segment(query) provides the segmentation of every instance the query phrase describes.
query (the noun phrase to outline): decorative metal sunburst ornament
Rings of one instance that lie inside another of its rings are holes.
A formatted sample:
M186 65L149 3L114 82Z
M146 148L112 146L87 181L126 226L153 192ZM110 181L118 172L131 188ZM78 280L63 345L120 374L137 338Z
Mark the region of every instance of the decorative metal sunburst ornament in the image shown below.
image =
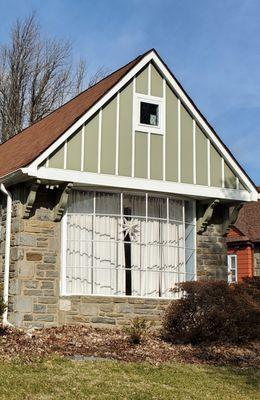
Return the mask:
M123 219L122 228L122 232L124 235L125 238L128 234L129 235L131 240L135 240L139 231L138 227L139 223L134 221L133 219L128 219L124 217Z

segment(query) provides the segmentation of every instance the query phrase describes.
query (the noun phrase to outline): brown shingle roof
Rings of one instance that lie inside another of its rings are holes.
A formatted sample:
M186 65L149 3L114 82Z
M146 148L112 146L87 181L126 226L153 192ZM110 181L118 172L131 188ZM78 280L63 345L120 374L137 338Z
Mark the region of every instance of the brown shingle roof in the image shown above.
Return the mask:
M0 176L3 176L18 169L26 166L34 160L54 142L82 116L133 68L149 51L144 54L139 56L135 59L77 96L38 122L33 124L2 144L0 146Z
M235 228L236 228L246 237L251 241L253 242L260 241L260 201L256 202L250 202L245 204L240 211L239 214L237 221L235 224Z

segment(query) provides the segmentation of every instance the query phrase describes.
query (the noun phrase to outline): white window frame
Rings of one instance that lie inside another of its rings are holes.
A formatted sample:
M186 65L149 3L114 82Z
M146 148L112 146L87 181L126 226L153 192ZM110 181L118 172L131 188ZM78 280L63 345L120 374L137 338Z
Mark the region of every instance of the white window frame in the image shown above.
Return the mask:
M168 299L173 300L173 297L152 297L127 295L101 294L96 294L68 293L66 286L66 263L67 241L67 209L63 216L61 223L61 263L60 286L60 296L64 297L79 296L119 297L128 298L139 298L144 299L148 298L155 299ZM193 221L188 223L189 225L193 225L195 230L194 239L194 246L192 249L195 255L194 258L194 265L193 280L197 280L197 265L196 261L197 255L196 230L196 201L191 202L192 205ZM168 204L169 200L167 199L172 198L178 200L182 200L183 208L183 228L184 230L187 223L185 220L185 214L184 203L185 199L175 196L167 196L163 194L159 194L146 192L141 194L145 194L147 203L148 195L153 197L166 198ZM98 188L92 188L86 191L93 191L95 196L95 192L114 193L121 193L121 197L128 194L130 195L137 194L136 192L126 191L105 190L101 190ZM167 220L169 217L169 208L167 204ZM185 251L185 244L184 246L184 253ZM184 259L185 261L185 254Z
M228 282L231 283L236 283L238 280L237 262L237 254L228 254L227 256L228 274ZM232 280L232 270L235 270L235 281ZM232 268L232 259L236 260L235 261L235 268Z
M134 130L142 132L163 135L165 131L165 115L164 108L165 110L164 98L147 95L141 94L136 93L134 103ZM154 104L158 106L158 113L159 125L154 125L144 124L140 122L140 108L141 102L147 103Z

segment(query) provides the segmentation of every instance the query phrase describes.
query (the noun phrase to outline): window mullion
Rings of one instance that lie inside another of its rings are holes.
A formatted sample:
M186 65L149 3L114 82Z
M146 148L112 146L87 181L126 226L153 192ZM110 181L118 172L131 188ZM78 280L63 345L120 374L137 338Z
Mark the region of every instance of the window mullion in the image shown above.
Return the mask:
M145 218L146 222L145 225L145 250L146 258L145 256L146 264L144 268L146 270L144 271L145 289L145 295L147 295L147 279L148 271L147 273L148 267L148 229L148 193L146 193L145 198ZM142 273L141 270L140 273Z
M170 236L169 216L169 198L168 196L166 200L167 212L167 216L166 214L167 222L167 253L166 251L167 257L167 267L169 271L170 259L170 250L169 246ZM165 265L163 269L164 275L165 273ZM172 273L171 271L170 273Z
M96 192L94 192L93 195L93 220L92 239L92 258L91 277L91 294L93 294L94 290L93 291L94 274L95 256L95 242L96 236L95 238L96 226ZM96 266L95 267L96 269Z
M185 281L186 281L186 256L185 252L186 240L185 235L186 237L185 230L185 203L183 199L182 201L182 221L183 239L183 265L184 271L183 269L182 276L183 276ZM178 278L178 283L179 281L179 276Z
M121 276L120 283L120 292L124 292L125 295L125 290L126 289L122 290L124 286L123 287L124 282L122 277L124 276L123 272L123 268L124 250L124 240L123 221L123 203L124 199L123 196L123 192L121 192L120 197L120 215L121 233L121 265L120 278Z

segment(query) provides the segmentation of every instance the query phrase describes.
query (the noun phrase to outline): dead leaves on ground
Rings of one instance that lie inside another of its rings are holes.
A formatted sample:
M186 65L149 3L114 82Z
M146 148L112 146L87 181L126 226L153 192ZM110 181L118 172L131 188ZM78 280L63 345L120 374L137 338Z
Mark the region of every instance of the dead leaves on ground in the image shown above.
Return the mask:
M21 360L24 362L30 362L34 360L52 356L59 356L72 358L77 355L88 357L93 357L118 360L128 362L140 362L145 361L153 364L157 364L174 361L203 364L224 365L243 367L260 367L260 343L251 343L243 346L225 345L203 345L199 346L185 345L174 345L163 341L157 333L151 334L138 345L131 344L127 335L121 330L100 329L83 326L61 326L63 327L49 328L28 332L12 328L5 329L0 339L0 359L9 361L16 360Z

